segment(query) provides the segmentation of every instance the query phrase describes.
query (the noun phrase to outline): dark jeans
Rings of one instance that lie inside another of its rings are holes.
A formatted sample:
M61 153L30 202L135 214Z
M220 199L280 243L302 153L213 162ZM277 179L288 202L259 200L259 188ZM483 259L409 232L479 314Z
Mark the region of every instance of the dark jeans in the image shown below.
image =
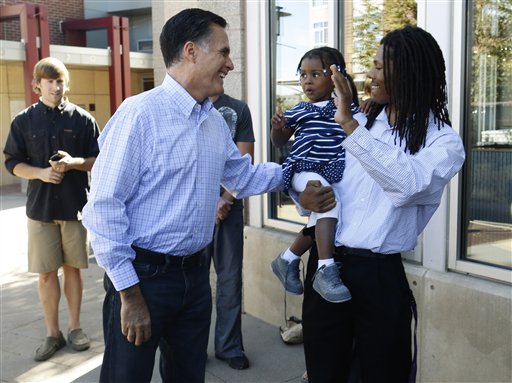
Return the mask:
M370 258L357 255L344 255L335 257L336 261L342 261L341 278L351 292L353 299L344 303L331 303L322 299L312 287L312 277L317 268L318 259L316 247L313 245L307 268L303 306L303 328L306 365L310 383L327 383L354 382L354 367L361 370L356 374L363 383L394 383L407 382L411 366L411 294L399 254L382 258ZM357 360L358 365L354 366L353 359Z
M151 316L151 339L139 346L133 345L122 335L120 325L120 313L121 303L119 295L108 278L105 278L106 294L103 309L103 321L105 341L105 351L101 371L100 382L124 383L131 382L137 383L150 382L153 371L156 349L161 343L160 371L163 382L203 383L205 379L205 369L212 304L207 263L202 266L185 269L171 269L165 270L164 266L159 266L134 262L134 266L140 279L140 286Z

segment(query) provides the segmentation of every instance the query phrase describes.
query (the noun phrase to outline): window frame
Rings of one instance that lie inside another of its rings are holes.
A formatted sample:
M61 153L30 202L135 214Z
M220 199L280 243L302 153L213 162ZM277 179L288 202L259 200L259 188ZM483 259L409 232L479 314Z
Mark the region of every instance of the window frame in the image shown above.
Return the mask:
M418 245L406 258L414 264L418 264L428 270L469 274L479 278L509 283L512 279L512 273L508 270L493 266L472 262L462 259L463 250L462 211L463 170L447 184L440 207L418 240ZM467 104L465 91L467 87L466 52L467 23L465 18L467 9L463 2L436 4L418 2L418 26L432 32L442 48L447 66L447 72L449 107L453 127L464 139L465 131L465 108ZM266 161L270 159L271 144L269 123L275 102L269 95L275 96L275 76L273 70L275 54L272 41L275 25L271 11L276 4L274 0L259 6L264 14L265 26L261 32L266 44L262 47L262 62L265 76L260 80L262 115L262 160ZM258 204L261 214L261 221L251 219L251 223L272 229L282 230L291 234L298 232L304 225L286 220L272 215L272 203L270 195L264 194ZM344 46L340 46L344 41L346 32L342 29L345 10L343 6L336 6L335 11L331 12L333 25L335 45L344 53ZM447 24L445 19L432 17L433 13L445 15L451 21Z
M146 53L153 53L153 39L139 39L136 41L137 47L137 52Z
M267 161L273 161L273 149L270 137L270 122L276 103L276 55L277 57L276 46L273 40L277 33L277 27L275 13L276 5L276 0L271 0L265 4L266 20L267 24L265 28L268 32L265 39L266 43L266 52L268 52L266 84L266 118L263 123L263 126L269 126L263 132L262 136L265 148L263 157ZM302 223L278 217L277 208L277 198L276 193L267 193L263 195L263 222L265 226L296 233L304 227ZM343 15L343 6L337 2L329 1L321 7L329 7L329 14L328 25L332 25L332 31L328 31L328 34L332 32L333 46L338 47L342 53L343 51L342 47L339 47L341 34L336 32L339 30L340 20Z
M466 200L465 189L468 173L470 169L469 158L467 158L460 173L453 178L449 185L449 198L448 251L447 270L508 283L512 283L512 271L501 267L474 262L463 258L467 250L467 230L464 226L468 207ZM472 54L471 50L472 32L472 5L461 2L453 5L454 28L452 30L453 35L452 40L452 64L451 71L453 75L451 98L452 124L459 127L466 147L470 146L468 133L469 125L470 93L465 91L471 86L471 66Z
M321 22L317 22L313 24L313 40L314 42L312 46L317 47L325 45L328 38L329 27L327 21L323 21ZM321 37L321 41L317 41L317 37Z

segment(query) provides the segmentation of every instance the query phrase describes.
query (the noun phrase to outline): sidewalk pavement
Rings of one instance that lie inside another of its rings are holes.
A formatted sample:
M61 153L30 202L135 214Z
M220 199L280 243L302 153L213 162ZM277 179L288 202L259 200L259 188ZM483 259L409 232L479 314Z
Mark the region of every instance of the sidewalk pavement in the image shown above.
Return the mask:
M27 244L25 206L26 198L20 191L20 185L0 187L0 278L1 282L0 299L1 354L0 359L0 382L49 382L56 383L73 382L80 383L97 382L104 350L101 313L104 294L102 282L103 272L91 256L89 269L83 271L84 289L81 316L82 326L91 338L91 349L81 352L75 352L67 345L48 360L43 362L34 362L33 357L35 348L43 341L46 331L37 291L37 274L28 274L27 269ZM304 358L302 345L288 346L281 341L278 328L249 315L244 314L242 318L244 345L251 364L250 369L239 371L233 370L225 363L214 358L212 331L208 351L209 358L206 367L206 383L231 382L235 383L256 382L263 383L300 382L302 374L305 370ZM64 334L67 327L67 306L63 296L60 305L60 324ZM158 355L157 357L152 382L161 382L158 370ZM213 312L212 325L216 318Z

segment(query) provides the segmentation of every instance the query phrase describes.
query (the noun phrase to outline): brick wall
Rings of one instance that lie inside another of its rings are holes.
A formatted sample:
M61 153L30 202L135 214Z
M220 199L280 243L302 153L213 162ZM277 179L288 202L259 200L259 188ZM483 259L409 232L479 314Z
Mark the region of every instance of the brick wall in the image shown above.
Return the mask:
M37 0L35 1L28 1L32 3L46 5L48 9L48 21L50 37L50 44L59 45L65 45L65 35L59 31L59 22L68 19L84 19L84 9L83 0ZM0 40L21 41L19 19L14 19L12 20L5 20L0 22ZM4 0L0 3L3 5L9 5L19 3L27 3L27 1L8 0Z

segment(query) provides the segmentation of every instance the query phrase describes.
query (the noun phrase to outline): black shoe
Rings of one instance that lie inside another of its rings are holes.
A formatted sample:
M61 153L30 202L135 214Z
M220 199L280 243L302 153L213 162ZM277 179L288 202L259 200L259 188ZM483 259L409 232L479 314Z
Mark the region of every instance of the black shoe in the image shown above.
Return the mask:
M248 368L249 367L249 363L248 358L244 355L246 354L242 354L242 356L238 356L229 358L225 358L218 355L216 355L216 358L223 361L226 361L231 368L237 370L243 370Z

